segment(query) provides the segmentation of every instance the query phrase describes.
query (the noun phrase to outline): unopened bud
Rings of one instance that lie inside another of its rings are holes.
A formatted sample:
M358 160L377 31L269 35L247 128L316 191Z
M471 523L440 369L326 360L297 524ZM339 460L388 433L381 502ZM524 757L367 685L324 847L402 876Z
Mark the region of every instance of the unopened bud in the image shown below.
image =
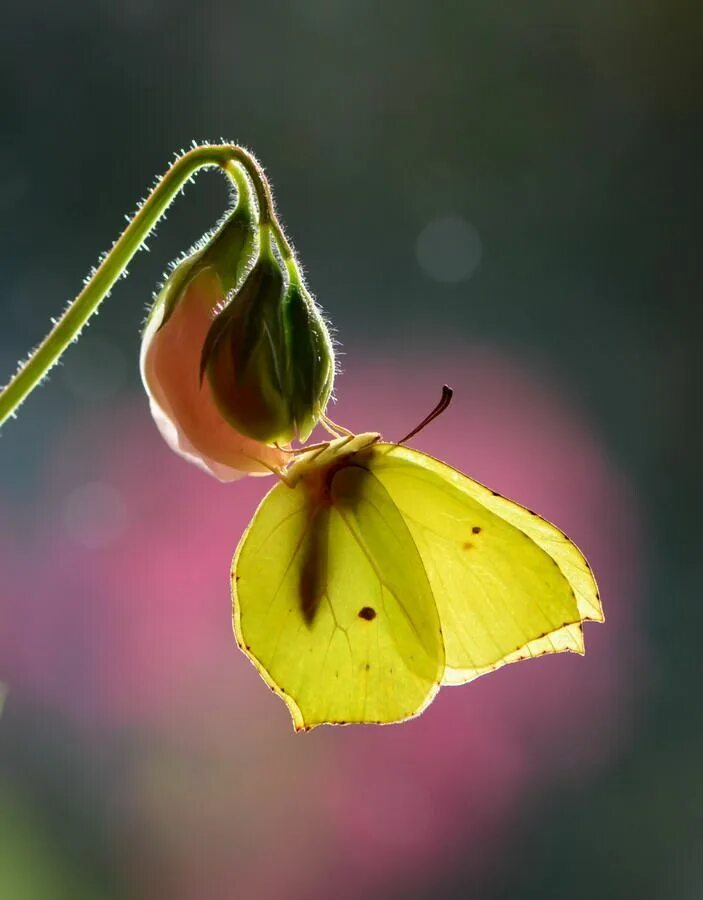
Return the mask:
M237 285L249 264L254 247L257 226L247 197L240 197L239 205L216 233L198 250L174 269L155 301L142 338L141 357L142 380L149 396L152 415L165 440L177 453L224 481L231 481L248 474L266 474L287 462L286 455L276 448L267 447L237 430L223 417L214 401L209 383L201 379L200 363L204 343L217 310L225 303L228 295Z
M299 282L295 271L287 287L280 264L267 245L262 248L260 257L239 290L213 323L204 347L202 364L220 412L238 431L266 444L285 444L295 438L305 441L323 412L331 391L334 372L333 350L326 327L311 297Z

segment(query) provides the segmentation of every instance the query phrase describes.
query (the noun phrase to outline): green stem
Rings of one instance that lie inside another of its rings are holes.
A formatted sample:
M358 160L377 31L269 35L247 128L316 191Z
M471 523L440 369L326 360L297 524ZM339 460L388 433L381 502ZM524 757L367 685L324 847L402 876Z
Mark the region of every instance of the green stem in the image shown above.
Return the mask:
M78 336L83 327L119 278L181 189L196 172L205 167L221 168L236 184L241 180L241 173L235 163L239 163L249 176L255 188L262 224L270 222L278 240L290 253L290 248L276 219L269 185L258 161L245 149L236 145L203 145L195 148L180 157L163 176L75 299L67 308L43 341L20 367L15 375L0 393L0 426L12 415L28 395L41 381L68 347Z
M269 184L264 172L257 160L249 154L243 151L246 157L237 158L237 162L244 167L254 183L257 194L257 203L261 211L260 218L262 226L270 225L284 260L290 267L290 262L295 260L293 251L276 216L274 203ZM226 167L227 171L234 177L236 177L232 171L239 167L231 161Z

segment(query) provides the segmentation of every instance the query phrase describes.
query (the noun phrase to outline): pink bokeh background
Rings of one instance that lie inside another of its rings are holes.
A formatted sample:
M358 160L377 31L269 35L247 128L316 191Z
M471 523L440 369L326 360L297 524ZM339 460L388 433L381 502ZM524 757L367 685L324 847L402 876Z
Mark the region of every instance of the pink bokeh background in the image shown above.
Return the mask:
M10 703L41 703L75 723L89 741L115 740L125 747L120 777L116 780L109 813L132 896L182 898L380 896L392 888L427 886L452 865L481 874L496 866L535 795L568 782L587 783L626 743L646 655L638 625L642 559L639 513L628 484L556 375L478 347L421 359L352 355L339 382L340 401L331 411L333 419L357 431L380 430L388 440L403 435L432 408L445 381L456 391L451 408L411 442L553 520L583 548L598 578L606 612L605 625L586 625L586 657L565 654L512 665L462 688L445 688L423 716L401 726L326 728L295 736L285 708L237 650L231 631L228 571L236 543L272 479L251 478L225 487L168 452L148 417L146 401L87 416L69 426L49 457L41 503L24 522L9 507L0 508L0 563L5 574L0 599L0 678L11 685Z

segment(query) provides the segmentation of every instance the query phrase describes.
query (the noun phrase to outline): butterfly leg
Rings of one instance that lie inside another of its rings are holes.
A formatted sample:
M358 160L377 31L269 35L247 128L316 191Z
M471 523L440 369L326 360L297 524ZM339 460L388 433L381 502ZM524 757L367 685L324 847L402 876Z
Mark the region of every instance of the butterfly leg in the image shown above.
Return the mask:
M336 438L344 436L350 437L354 436L353 432L335 423L323 413L320 417L320 422L325 429Z

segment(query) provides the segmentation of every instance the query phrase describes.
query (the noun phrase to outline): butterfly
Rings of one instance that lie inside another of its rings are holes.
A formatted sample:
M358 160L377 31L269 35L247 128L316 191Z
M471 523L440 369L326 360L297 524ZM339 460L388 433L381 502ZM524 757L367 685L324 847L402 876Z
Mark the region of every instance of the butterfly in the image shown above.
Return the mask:
M452 392L446 387L439 405L421 425L398 443L384 442L378 433L348 434L298 453L278 484L265 496L240 542L232 563L233 624L236 640L272 690L286 702L296 730L308 730L320 724L397 723L421 714L443 685L464 684L509 662L565 651L584 654L583 622L605 620L595 578L582 552L555 525L437 459L403 444L448 404Z

